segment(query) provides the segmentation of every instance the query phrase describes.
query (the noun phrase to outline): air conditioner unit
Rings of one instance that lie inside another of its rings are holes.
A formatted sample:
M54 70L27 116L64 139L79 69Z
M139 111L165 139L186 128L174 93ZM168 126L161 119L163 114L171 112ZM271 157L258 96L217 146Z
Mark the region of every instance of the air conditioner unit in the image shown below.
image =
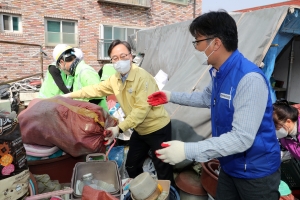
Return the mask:
M164 1L173 3L178 4L187 5L189 2L189 0L162 0Z

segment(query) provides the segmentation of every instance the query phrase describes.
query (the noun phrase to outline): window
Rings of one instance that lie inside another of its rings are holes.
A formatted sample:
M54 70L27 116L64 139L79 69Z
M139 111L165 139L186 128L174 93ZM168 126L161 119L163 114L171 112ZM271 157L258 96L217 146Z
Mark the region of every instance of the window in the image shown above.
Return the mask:
M162 0L164 1L173 3L177 4L188 5L189 1L190 0Z
M0 17L1 31L8 32L20 32L22 31L21 26L21 16L17 15L5 14L0 14Z
M105 59L109 59L109 57L107 53L107 51L110 45L113 40L118 39L127 41L129 36L135 33L141 29L129 27L122 27L107 25L101 25L101 41L99 46L100 58Z
M79 46L78 45L78 37L77 22L73 21L63 20L47 19L45 23L45 37L46 45L49 46L54 46L60 43L68 44L73 47Z

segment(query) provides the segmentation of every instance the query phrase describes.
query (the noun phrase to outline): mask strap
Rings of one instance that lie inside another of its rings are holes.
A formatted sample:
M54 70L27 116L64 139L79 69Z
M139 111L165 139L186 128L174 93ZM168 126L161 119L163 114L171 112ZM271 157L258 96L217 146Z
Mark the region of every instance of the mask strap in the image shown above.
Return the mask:
M206 57L210 57L214 52L214 49L213 51Z
M65 70L66 72L65 64L65 60L63 58L64 62L64 64L63 66L60 62L58 63L61 67L61 70Z
M210 43L206 48L204 51L205 53L206 51L213 42L215 39L214 40L210 42ZM214 52L214 49L207 57L207 58L211 56Z
M289 132L289 130L290 128L284 124L282 124L282 129L283 129L288 132Z
M63 70L67 71L67 70L65 66L66 66L65 57L63 55L64 67L63 65Z
M76 58L73 62L70 67L70 70L69 71L71 76L74 76L75 74L75 70L78 64L81 60L82 59Z
M205 52L209 47L215 39L214 40L210 42L210 43L206 48L204 51Z

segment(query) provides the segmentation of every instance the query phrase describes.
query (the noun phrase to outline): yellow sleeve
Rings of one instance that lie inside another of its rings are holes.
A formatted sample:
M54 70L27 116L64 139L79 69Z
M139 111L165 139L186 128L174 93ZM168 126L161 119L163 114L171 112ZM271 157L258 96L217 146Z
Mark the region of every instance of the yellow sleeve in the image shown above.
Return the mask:
M124 121L120 122L119 127L121 129L124 131L128 130L130 128L134 128L143 122L146 117L151 109L151 106L148 104L147 99L149 95L158 90L158 88L153 78L153 77L148 76L147 78L140 78L134 81L139 81L139 86L136 90L135 103L133 108L129 115L127 116L126 117Z
M108 80L101 82L97 84L91 85L84 87L80 90L70 93L70 97L73 98L91 98L107 96L114 93L110 83L108 78Z

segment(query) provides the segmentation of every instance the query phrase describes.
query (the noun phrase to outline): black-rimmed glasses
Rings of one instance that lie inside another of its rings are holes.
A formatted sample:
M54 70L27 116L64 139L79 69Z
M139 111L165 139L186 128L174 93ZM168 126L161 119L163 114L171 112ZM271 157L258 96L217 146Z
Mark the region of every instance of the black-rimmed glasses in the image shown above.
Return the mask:
M127 54L122 54L118 57L119 56L114 56L111 58L111 62L114 63L120 60L125 60L129 57L127 56L131 54L129 53Z
M193 46L196 48L197 44L200 42L212 39L214 38L207 38L205 39L192 41Z

